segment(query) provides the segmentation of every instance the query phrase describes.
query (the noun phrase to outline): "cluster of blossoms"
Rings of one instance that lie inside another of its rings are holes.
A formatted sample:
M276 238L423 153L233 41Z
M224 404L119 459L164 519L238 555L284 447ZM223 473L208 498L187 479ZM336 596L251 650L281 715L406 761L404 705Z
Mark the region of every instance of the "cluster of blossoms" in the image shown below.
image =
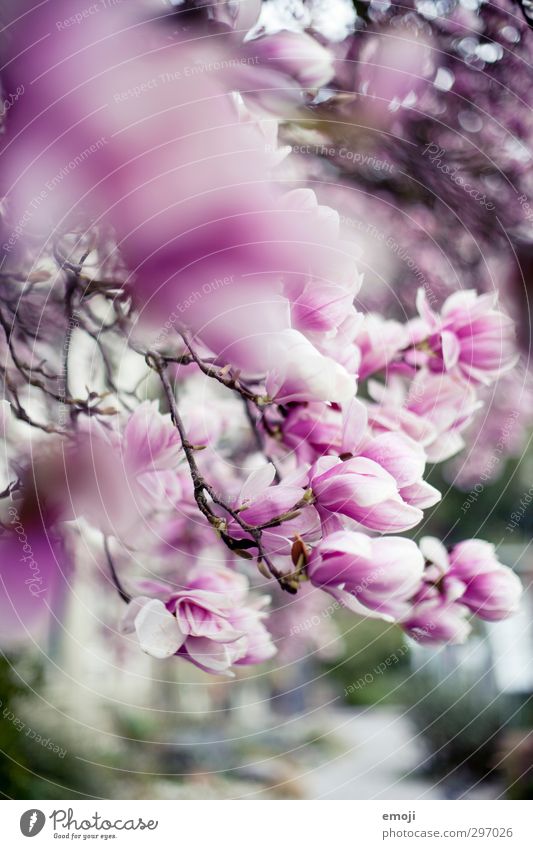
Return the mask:
M331 79L324 86L317 71L314 83L321 91L299 106L299 121L292 110L282 130L283 140L298 150L302 168L311 170L320 194L338 207L360 245L366 271L362 300L366 307L395 316L412 314L415 282L426 289L431 305L440 304L459 286L485 292L499 289L501 303L518 323L520 343L527 359L531 337L530 279L533 238L531 203L533 189L531 109L533 105L530 69L533 59L530 4L513 0L479 3L466 0L408 0L400 2L333 0L325 14L322 2L295 0L289 4L273 1L259 23L266 27L306 28L319 33L320 47L326 47L334 61ZM484 473L490 480L502 474L505 462L494 464L487 472L487 458L507 419L511 401L503 404L500 399L513 397L517 414L500 458L521 455L533 423L530 378L513 371L500 381L501 392L490 394L491 405L475 416L469 452L444 470L447 476L467 488ZM275 34L262 41L273 62L282 48L274 51ZM316 68L319 54L303 43L309 67ZM321 62L321 73L327 72L327 62ZM278 45L287 43L278 33Z
M49 9L38 9L13 32L6 80L27 86L28 94L10 112L4 149L6 213L1 226L18 237L4 241L6 287L0 317L4 334L4 387L10 408L3 411L9 459L4 497L21 501L17 515L39 553L43 580L51 589L75 567L80 536L127 607L121 628L157 659L175 655L211 673L232 674L233 667L261 663L276 654L262 585L306 599L310 586L355 613L396 623L409 635L424 642L460 642L468 636L470 613L491 621L514 613L520 598L520 583L487 543L472 539L446 551L439 541L396 536L417 526L442 495L425 479L427 463L448 460L464 446L463 434L482 403L480 394L516 364L513 323L490 294L458 289L434 309L423 287L417 297L418 317L402 322L362 308L357 250L344 219L312 190L313 179L277 140L280 122L306 108L335 75L334 53L307 34L263 35L244 41L234 4L219 4L205 31L187 16L175 30L142 18L133 27L123 8L112 10L116 26L95 16L65 39L58 33L36 49L49 22ZM0 555L6 600L3 630L20 630L25 590L9 524ZM77 163L54 183L64 161ZM32 201L42 182L53 187ZM58 328L65 342L57 353ZM144 385L153 400L141 400Z

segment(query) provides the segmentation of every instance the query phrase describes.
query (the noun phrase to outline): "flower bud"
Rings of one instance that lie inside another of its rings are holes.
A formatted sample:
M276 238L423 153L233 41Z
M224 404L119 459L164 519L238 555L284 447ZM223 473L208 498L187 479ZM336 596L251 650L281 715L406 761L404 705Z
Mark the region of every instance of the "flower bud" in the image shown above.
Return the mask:
M450 555L450 574L462 581L467 586L460 601L466 605L480 618L490 621L504 619L516 611L518 607L522 589L520 580L510 569L499 562L495 555L494 546L486 542L477 540L468 540L455 546Z

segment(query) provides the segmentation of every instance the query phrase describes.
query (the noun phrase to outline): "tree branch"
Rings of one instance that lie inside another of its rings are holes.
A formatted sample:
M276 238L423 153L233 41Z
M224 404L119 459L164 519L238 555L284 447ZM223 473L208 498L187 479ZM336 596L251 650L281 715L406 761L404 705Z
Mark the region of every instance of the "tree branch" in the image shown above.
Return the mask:
M243 540L234 540L227 532L227 521L215 514L207 500L206 493L212 501L228 514L244 532L250 536L257 550L258 564L264 563L272 577L277 580L281 588L293 594L297 591L293 583L274 565L264 549L261 540L262 534L261 529L250 525L241 519L237 511L230 507L225 501L221 499L203 477L200 472L194 456L194 449L188 439L184 425L177 407L176 400L167 373L167 365L164 359L155 353L149 352L146 356L147 364L158 373L169 407L172 419L179 433L183 448L189 467L193 483L195 500L200 511L220 534L223 540L230 550L237 551L243 546Z

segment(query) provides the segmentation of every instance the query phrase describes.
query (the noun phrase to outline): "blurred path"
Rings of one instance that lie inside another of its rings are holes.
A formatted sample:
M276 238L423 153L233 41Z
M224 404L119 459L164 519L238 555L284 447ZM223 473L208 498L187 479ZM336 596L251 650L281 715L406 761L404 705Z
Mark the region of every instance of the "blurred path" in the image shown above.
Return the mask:
M422 778L417 774L406 775L424 760L424 750L409 722L393 708L374 708L370 710L337 710L324 714L325 732L331 732L331 740L344 749L340 755L331 757L302 777L305 788L304 794L307 799L418 799L442 799L442 787L433 787L433 781Z

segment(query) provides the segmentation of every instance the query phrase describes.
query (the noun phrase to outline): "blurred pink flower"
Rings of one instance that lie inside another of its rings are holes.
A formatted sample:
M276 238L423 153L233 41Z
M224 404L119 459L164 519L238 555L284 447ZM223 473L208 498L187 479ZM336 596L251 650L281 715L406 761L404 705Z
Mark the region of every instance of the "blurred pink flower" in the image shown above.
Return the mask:
M272 359L274 363L267 373L266 388L268 395L279 404L300 401L329 401L342 403L354 397L356 390L356 379L334 360L321 354L302 334L295 330L288 330L276 335L265 343L278 353Z
M494 545L482 540L471 539L461 542L454 546L449 555L449 575L461 581L466 586L460 600L474 613L482 619L493 621L506 618L517 611L522 593L522 586L518 577L510 569L499 562L495 553Z
M328 83L334 75L334 57L330 50L321 45L316 39L304 32L298 32L283 30L274 34L262 36L253 40L249 44L250 53L266 69L271 69L292 76L304 89L316 89Z
M389 365L397 356L399 351L409 343L409 336L405 326L396 321L386 320L375 314L367 314L356 337L356 341L361 353L361 362L359 373L361 379L365 379L369 376L383 369L387 369Z
M472 628L467 620L469 613L474 613L482 619L493 621L506 618L517 610L522 591L521 583L515 574L497 560L493 545L481 540L468 540L453 547L449 553L437 538L425 537L420 540L420 549L426 561L423 579L412 601L413 607L402 623L409 634L422 643L441 642L461 643L465 641Z
M420 28L418 32L413 29L399 26L384 28L367 38L360 53L356 67L355 87L357 92L365 96L364 108L381 123L387 123L387 114L393 113L402 107L412 107L416 105L420 95L429 84L429 78L434 70L432 43Z
M353 305L354 291L328 283L320 283L311 279L299 293L292 293L291 304L291 313L294 327L303 332L324 332L335 330L342 324Z
M159 403L155 401L144 401L132 412L127 421L121 436L121 452L123 460L132 473L138 476L153 472L162 472L175 470L182 461L183 457L180 435L172 422L169 414L162 415L159 411Z

